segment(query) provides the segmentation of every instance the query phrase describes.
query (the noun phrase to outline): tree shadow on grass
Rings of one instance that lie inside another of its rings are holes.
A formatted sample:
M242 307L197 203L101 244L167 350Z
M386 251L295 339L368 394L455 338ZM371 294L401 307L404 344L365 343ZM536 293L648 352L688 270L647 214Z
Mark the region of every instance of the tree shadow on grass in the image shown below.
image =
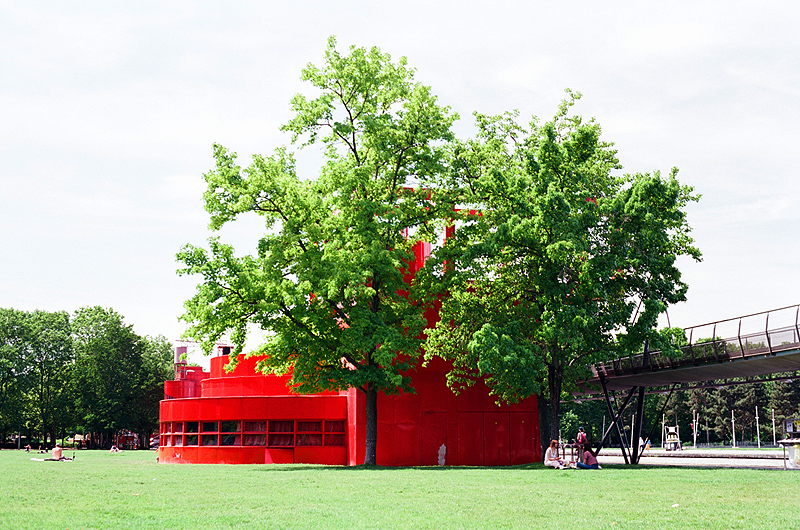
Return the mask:
M328 471L357 473L361 472L406 471L410 470L437 473L457 471L502 470L512 471L519 470L541 470L550 469L539 463L508 466L388 466L372 465L340 466L304 464L268 464L257 466L253 471L269 473L287 473L303 471Z

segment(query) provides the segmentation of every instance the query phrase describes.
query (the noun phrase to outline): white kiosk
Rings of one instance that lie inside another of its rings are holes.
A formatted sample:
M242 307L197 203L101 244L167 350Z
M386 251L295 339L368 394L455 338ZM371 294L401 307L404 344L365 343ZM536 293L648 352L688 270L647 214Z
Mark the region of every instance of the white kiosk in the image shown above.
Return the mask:
M796 419L787 419L783 421L784 431L784 439L777 441L782 446L784 453L784 469L800 469L800 420Z

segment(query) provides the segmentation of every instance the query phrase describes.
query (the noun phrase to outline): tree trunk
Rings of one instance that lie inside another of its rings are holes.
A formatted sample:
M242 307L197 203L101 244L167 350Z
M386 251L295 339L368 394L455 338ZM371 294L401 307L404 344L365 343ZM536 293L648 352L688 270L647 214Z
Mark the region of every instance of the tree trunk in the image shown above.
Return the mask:
M537 396L537 404L539 415L539 429L540 435L541 455L544 456L551 440L547 435L549 428L549 421L550 417L549 412L549 400L541 392Z
M152 431L139 432L139 449L149 450L150 446L149 442L152 435L153 435Z
M549 400L550 402L550 438L554 440L558 440L559 434L560 398L562 383L563 370L558 369L549 365L548 370Z
M376 465L377 428L377 392L373 383L368 383L366 391L366 439L365 456L364 465Z

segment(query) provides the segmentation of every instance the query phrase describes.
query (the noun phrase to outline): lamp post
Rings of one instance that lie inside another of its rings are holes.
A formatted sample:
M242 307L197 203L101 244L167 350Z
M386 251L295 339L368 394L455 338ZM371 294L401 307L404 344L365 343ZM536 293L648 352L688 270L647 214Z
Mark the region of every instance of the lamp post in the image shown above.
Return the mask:
M774 407L772 410L772 427L773 441L773 445L777 445L776 436L775 418L774 411Z
M757 437L758 447L760 450L760 430L759 423L758 408L756 405L755 410L756 429Z
M735 427L735 423L734 412L732 409L731 413L732 421L732 448L735 448L736 446Z

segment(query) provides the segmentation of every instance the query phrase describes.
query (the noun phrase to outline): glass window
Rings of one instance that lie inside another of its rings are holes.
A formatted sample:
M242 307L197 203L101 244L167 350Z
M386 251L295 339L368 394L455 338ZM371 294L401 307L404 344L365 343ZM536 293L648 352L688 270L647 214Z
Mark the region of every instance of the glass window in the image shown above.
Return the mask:
M173 446L182 446L183 444L183 436L181 435L176 435L172 437L172 442Z
M160 438L160 443L161 445L166 447L171 445L171 437L166 435L162 435Z
M296 443L297 446L322 446L322 434L297 434L297 438Z
M171 432L175 433L179 433L183 432L182 422L173 422L172 425L172 430Z
M251 422L247 421L249 422L245 422L245 432L262 432L266 431L266 421L255 422Z
M189 446L197 446L198 444L198 435L185 435L184 440L184 445Z
M216 434L212 435L205 434L201 436L201 441L203 446L214 446L218 445L218 437Z
M262 446L266 445L266 434L245 434L243 437L243 446Z
M186 422L185 424L185 428L184 432L194 433L198 432L199 428L199 422Z
M294 432L294 421L269 421L269 432L282 432L289 433Z
M220 446L237 446L241 445L240 435L236 434L220 434Z
M231 433L235 432L239 432L240 428L240 422L236 421L221 421L220 424L220 432Z
M345 421L325 421L325 431L335 433L345 433Z
M294 435L290 433L270 433L269 438L269 446L285 447L294 445Z
M297 432L322 432L322 421L297 421Z
M217 422L203 422L202 425L202 431L205 432L217 432Z

